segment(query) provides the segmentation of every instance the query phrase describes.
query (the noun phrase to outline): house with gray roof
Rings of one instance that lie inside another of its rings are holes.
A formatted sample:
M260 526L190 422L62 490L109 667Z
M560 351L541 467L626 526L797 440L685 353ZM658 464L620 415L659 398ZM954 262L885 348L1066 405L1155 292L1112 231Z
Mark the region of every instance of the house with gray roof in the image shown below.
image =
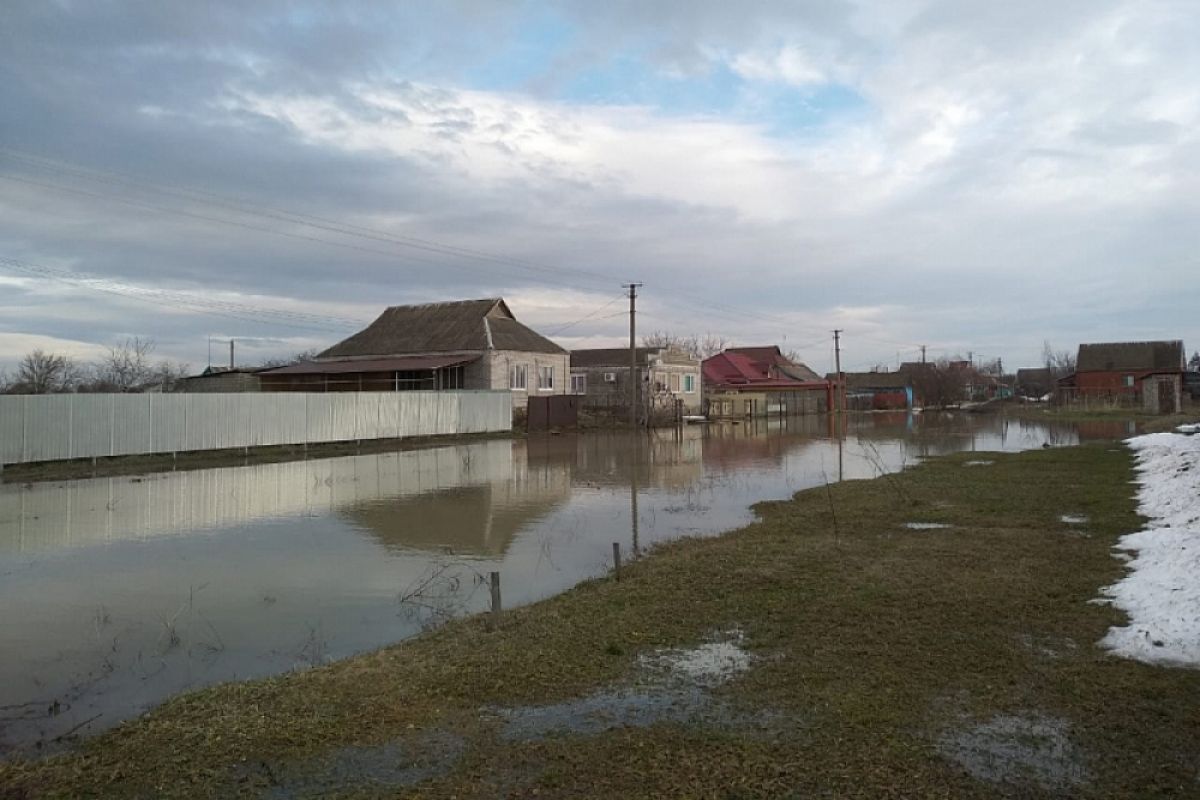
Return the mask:
M367 327L318 354L313 360L261 372L263 391L319 391L510 390L515 408L525 408L529 397L567 393L570 372L569 355L565 349L518 321L502 298L481 299L389 307Z

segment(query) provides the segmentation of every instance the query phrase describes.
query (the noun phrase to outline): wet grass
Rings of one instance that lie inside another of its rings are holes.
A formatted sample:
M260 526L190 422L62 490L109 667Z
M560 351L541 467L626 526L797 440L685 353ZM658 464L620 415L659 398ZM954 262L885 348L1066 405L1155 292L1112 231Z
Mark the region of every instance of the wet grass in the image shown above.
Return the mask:
M86 743L74 754L0 765L0 797L137 797L305 796L296 786L319 786L319 796L436 798L551 797L1073 797L1195 796L1200 790L1200 671L1154 667L1111 657L1094 645L1122 614L1091 601L1123 572L1109 550L1119 534L1139 528L1132 498L1130 454L1118 445L1100 444L989 457L993 465L964 467L977 453L938 459L884 481L858 481L802 492L791 501L763 504L760 521L721 538L674 542L623 568L622 581L596 580L536 605L506 613L498 631L472 618L383 651L309 671L197 691ZM657 722L513 738L490 708L527 709L604 696L637 684L646 653L701 644L716 631L737 629L754 660L751 668L711 691L715 707L727 710L721 725L670 713ZM945 529L905 530L909 521L948 523ZM1087 515L1087 525L1065 525L1063 513ZM339 765L335 780L319 780L324 764Z
M1153 414L1137 408L1094 409L1052 406L1045 404L1022 404L1007 402L999 410L1008 416L1044 422L1079 423L1135 423L1139 431L1148 432L1172 431L1178 425L1195 421L1200 418L1200 404L1185 398L1183 413L1170 415Z

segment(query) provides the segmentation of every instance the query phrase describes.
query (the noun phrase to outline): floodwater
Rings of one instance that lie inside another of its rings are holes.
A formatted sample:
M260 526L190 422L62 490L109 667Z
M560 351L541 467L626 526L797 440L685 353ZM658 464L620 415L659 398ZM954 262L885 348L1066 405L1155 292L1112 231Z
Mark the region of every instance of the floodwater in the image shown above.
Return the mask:
M714 535L751 521L750 505L843 478L862 478L911 465L926 456L959 451L1013 450L1078 443L1076 428L962 413L954 415L866 415L851 420L838 438L826 416L738 425L695 426L640 436L611 432L487 441L401 452L52 483L0 485L0 753L56 748L70 737L96 733L191 688L308 667L402 640L451 617L488 608L487 573L499 571L505 608L550 596L610 568L614 541L627 559L655 543L684 535Z

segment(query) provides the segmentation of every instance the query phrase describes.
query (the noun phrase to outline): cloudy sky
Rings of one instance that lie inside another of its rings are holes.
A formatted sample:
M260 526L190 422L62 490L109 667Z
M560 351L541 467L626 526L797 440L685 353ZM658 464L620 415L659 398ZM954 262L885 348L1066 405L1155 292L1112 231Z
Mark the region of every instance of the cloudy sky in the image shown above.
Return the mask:
M621 283L642 281L640 329L721 335L738 344L781 343L821 371L832 365L831 328L842 328L849 370L942 354L1004 359L1005 367L1036 365L1045 339L1064 350L1084 341L1182 337L1190 351L1200 346L1200 12L1194 2L1087 0L808 2L647 1L371 3L6 0L0 16L0 367L36 346L85 358L131 335L155 339L159 354L204 366L210 339L236 339L246 362L331 344L391 304L502 294L520 318L569 347L618 345L628 333Z

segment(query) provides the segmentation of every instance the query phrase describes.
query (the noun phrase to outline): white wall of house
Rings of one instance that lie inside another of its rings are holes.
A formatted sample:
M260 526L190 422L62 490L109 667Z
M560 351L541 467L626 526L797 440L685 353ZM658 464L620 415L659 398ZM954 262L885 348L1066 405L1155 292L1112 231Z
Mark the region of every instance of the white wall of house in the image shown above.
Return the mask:
M489 384L487 388L510 391L514 408L525 408L530 396L562 395L570 392L570 359L568 353L536 353L516 351L489 351L483 360L487 363ZM524 369L524 388L519 388L512 385L513 367ZM550 379L551 387L539 386L539 377Z

